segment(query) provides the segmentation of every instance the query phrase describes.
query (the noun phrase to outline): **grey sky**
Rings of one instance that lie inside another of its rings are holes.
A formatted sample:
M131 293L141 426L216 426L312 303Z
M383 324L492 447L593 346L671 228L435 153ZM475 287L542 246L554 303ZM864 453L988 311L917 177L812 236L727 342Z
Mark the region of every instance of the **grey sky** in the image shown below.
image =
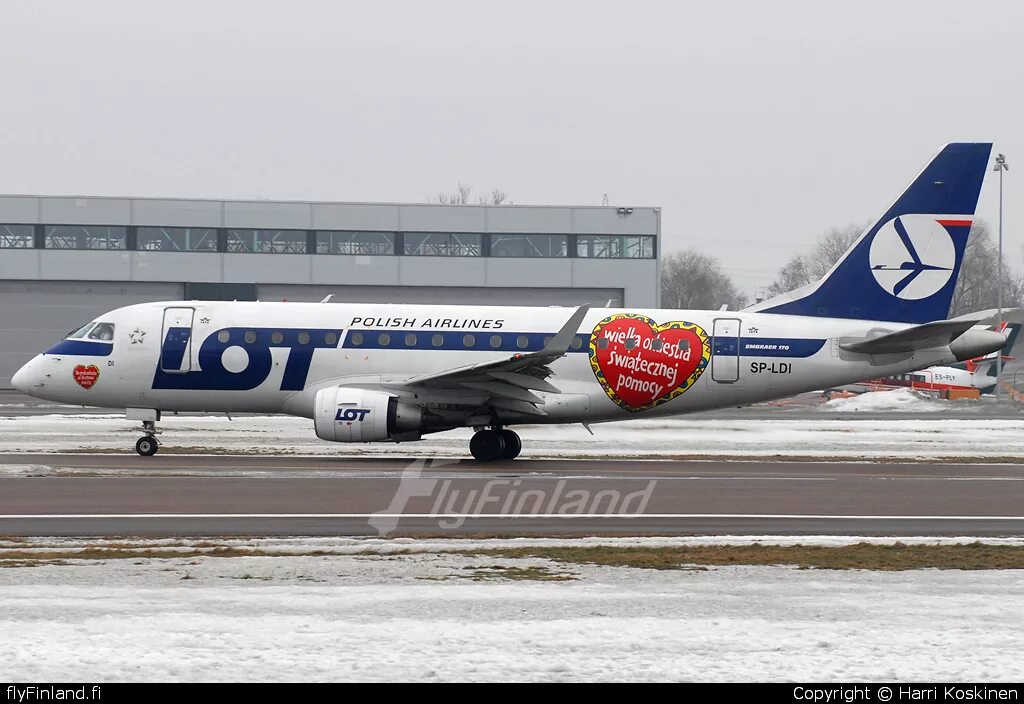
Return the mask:
M0 89L3 100L0 146L0 193L422 201L462 180L481 190L500 185L516 203L599 204L605 192L613 204L662 206L665 251L692 245L721 258L746 292L770 282L780 264L826 229L878 215L945 141L993 140L1012 165L1006 181L1006 253L1016 269L1024 268L1021 196L1024 191L1024 3L1014 2L692 3L670 2L299 2L93 2L7 2L0 6ZM997 208L996 174L990 172L978 212L994 226Z

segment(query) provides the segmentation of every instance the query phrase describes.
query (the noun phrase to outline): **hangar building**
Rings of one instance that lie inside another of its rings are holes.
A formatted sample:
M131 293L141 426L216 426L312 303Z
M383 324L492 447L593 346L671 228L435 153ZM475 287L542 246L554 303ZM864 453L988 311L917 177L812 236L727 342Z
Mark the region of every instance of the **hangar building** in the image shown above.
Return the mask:
M213 299L317 301L332 293L337 302L399 302L504 305L568 305L586 302L644 307L658 306L660 210L656 208L455 205L316 202L237 201L96 197L0 196L0 388L10 388L10 378L20 365L70 331L107 310L145 301Z

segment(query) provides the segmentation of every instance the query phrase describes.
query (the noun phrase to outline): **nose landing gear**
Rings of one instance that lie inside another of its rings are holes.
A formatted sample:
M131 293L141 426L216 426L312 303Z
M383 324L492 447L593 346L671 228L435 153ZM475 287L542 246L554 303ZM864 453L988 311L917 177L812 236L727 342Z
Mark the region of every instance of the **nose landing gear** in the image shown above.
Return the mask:
M143 421L143 431L145 435L137 440L135 447L137 453L142 456L152 456L156 454L159 448L159 443L156 437L157 431L155 425L155 421Z
M520 454L522 447L521 439L515 432L499 427L488 429L482 429L476 432L470 442L470 452L477 461L486 462L502 459L514 459Z

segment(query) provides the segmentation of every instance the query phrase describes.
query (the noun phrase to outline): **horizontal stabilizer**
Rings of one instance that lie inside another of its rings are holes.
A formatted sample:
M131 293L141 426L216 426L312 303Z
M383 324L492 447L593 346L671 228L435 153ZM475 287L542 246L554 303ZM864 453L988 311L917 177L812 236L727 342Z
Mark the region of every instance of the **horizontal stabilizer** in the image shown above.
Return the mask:
M868 354L884 354L912 352L916 350L946 346L977 324L974 320L944 320L925 324L860 340L840 342L839 348L847 351Z

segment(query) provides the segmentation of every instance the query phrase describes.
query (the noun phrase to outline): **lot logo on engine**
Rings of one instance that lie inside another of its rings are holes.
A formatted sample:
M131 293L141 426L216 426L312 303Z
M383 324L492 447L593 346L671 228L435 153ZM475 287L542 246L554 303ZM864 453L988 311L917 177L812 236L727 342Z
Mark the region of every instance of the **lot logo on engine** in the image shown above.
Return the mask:
M337 411L335 420L339 422L344 421L350 424L353 421L362 421L370 413L370 409L354 408L350 408L346 409L338 409Z

